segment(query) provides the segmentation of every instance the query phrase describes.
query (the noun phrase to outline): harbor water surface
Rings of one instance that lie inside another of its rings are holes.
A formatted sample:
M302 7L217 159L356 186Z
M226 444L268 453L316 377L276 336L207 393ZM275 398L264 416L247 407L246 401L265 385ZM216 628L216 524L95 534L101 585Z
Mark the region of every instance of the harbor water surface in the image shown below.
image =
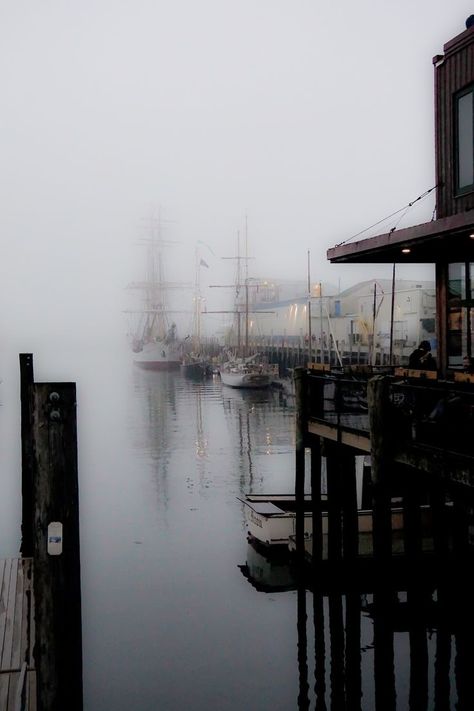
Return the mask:
M239 391L223 386L217 376L199 383L185 379L178 373L143 372L124 362L77 372L78 407L85 711L173 711L215 709L219 711L285 711L302 708L333 708L344 683L337 665L338 631L331 625L327 599L323 599L321 623L313 619L313 593L297 593L294 571L282 560L273 561L251 548L246 539L243 505L236 497L246 493L288 493L294 490L294 408L279 391ZM375 709L374 630L371 614L361 614L359 640L360 698L346 699L347 708ZM410 709L410 642L407 630L395 630L393 668L395 709ZM436 635L427 632L426 680L421 709L437 708L434 685ZM455 660L453 653L449 684L442 697L456 707ZM12 555L11 544L7 541L1 554Z

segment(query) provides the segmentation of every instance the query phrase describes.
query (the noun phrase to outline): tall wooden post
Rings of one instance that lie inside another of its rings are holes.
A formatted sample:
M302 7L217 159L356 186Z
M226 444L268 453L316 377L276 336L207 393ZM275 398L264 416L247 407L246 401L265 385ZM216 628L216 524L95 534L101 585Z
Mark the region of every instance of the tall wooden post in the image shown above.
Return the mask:
M294 372L296 417L295 435L296 439L295 456L295 495L296 517L295 527L297 556L302 563L304 559L304 500L305 478L305 436L306 410L306 384L305 369L301 368L296 368Z
M388 482L391 464L391 433L389 411L389 379L385 376L375 376L368 381L368 398L370 433L371 449L371 469L373 496L373 528L374 556L380 560L387 560L391 558L392 546L391 521L391 502Z
M323 557L322 511L321 490L321 446L319 438L316 443L312 443L311 450L311 490L312 512L312 556L311 560L314 568L320 563Z
M327 467L327 488L328 532L327 536L328 544L328 560L335 562L341 560L342 556L342 481L340 461L341 454L340 450L341 446L325 441L325 447Z
M357 493L356 480L355 454L348 448L344 446L341 455L341 465L343 508L343 555L346 562L353 561L358 557L358 542L359 538L358 529Z
M20 388L21 410L21 433L22 455L22 527L21 552L23 557L32 557L33 551L34 489L34 462L33 439L33 384L34 380L33 367L33 354L20 354Z
M36 642L35 657L38 679L38 711L82 711L82 655L78 484L76 418L76 389L74 383L39 383L34 385L34 441L36 460L35 474L34 551L34 585L36 612ZM50 527L51 523L62 524L62 532L58 526Z

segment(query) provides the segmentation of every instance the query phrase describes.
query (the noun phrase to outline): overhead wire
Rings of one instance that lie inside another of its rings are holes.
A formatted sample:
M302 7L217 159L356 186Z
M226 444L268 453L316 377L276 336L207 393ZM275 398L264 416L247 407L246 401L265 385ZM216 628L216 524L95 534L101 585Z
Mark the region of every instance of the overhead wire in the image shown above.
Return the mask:
M395 226L391 228L390 233L394 232L403 218L414 204L428 196L428 195L439 186L435 185L401 208L364 229L345 240L335 245L337 247L344 245L363 234L401 213L403 213L400 217Z

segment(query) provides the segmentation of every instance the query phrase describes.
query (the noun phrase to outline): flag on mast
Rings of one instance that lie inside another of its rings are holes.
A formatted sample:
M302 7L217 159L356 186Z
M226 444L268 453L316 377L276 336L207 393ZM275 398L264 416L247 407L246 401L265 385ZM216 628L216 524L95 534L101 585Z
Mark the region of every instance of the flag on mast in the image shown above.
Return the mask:
M205 260L201 258L200 261L200 266L202 266L208 268L209 268L209 266L205 261Z

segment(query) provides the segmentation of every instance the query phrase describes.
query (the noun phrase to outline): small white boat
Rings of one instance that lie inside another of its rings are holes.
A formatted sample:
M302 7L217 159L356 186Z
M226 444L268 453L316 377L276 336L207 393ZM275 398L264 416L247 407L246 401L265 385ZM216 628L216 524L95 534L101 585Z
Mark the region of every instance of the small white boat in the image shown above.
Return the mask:
M262 388L269 387L276 376L275 366L264 363L257 363L254 356L243 360L236 360L225 363L220 369L220 374L222 383L228 386L236 388Z
M249 494L243 498L237 497L245 506L247 534L250 540L254 540L266 546L288 546L290 536L296 533L296 507L294 495L281 495ZM310 536L312 528L311 498L308 494L305 498L304 526L305 536Z

